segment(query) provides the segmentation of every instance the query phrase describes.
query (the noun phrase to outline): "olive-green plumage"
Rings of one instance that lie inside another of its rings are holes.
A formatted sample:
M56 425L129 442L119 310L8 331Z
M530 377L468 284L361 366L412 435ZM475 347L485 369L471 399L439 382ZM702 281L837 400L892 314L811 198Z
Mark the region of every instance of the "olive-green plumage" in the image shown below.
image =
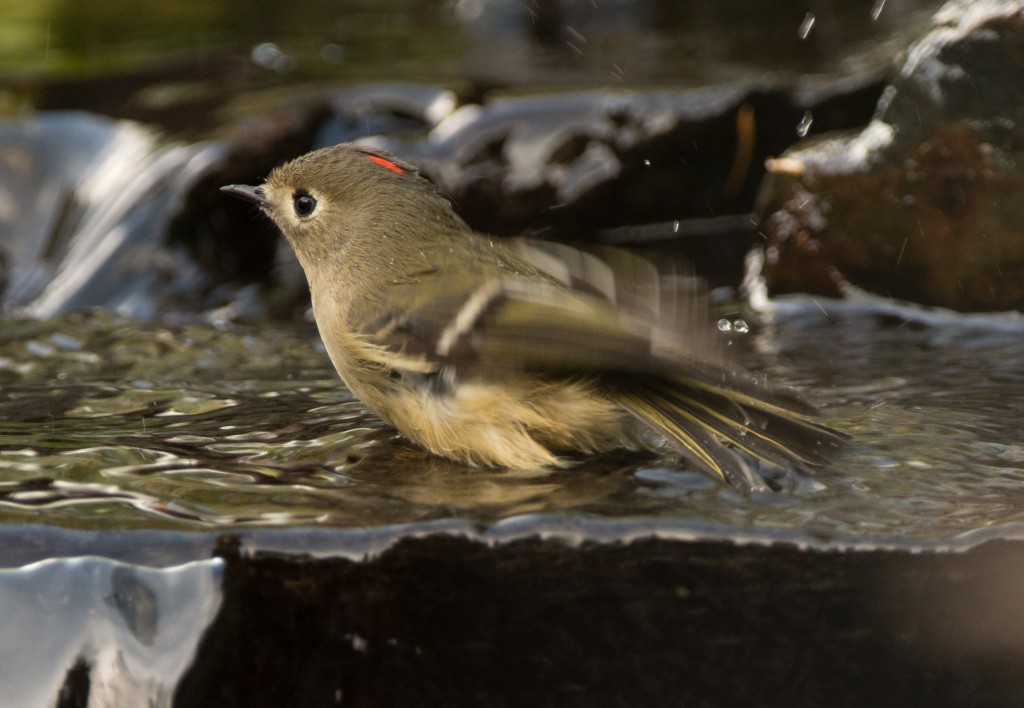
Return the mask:
M786 467L818 466L843 445L846 437L812 420L815 410L795 395L725 362L718 333L709 321L705 291L699 280L615 250L593 255L555 244L495 238L472 231L415 168L379 151L352 145L340 145L307 154L274 170L262 187L228 186L223 190L256 202L272 218L294 248L310 285L316 320L331 359L345 384L383 419L432 452L476 466L525 468L565 464L563 452L596 452L639 444L644 425L661 433L702 468L744 489L766 488L744 454Z

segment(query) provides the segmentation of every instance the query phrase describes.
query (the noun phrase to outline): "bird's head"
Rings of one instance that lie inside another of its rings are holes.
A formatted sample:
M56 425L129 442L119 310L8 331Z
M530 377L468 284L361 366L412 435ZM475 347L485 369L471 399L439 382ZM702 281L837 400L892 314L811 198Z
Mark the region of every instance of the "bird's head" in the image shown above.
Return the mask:
M433 184L420 175L417 169L383 151L350 144L340 144L306 154L274 169L261 186L231 185L220 188L225 192L255 203L273 220L291 244L306 270L339 256L351 257L353 250L368 257L401 247L403 241L427 238L458 222L447 200L440 196Z

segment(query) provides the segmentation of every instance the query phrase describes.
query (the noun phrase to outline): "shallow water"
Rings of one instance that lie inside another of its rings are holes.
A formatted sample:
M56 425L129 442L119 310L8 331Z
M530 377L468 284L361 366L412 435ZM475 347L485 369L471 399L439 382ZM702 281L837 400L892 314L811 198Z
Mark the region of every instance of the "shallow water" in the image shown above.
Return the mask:
M826 422L855 436L855 444L814 477L823 489L747 496L709 479L667 450L657 455L613 454L587 460L571 470L511 472L473 470L423 454L381 423L342 388L311 325L218 328L204 323L175 328L141 324L101 312L5 323L0 346L0 523L44 523L91 529L172 528L196 530L230 526L372 527L453 518L488 524L520 515L565 514L580 518L676 520L729 533L785 531L826 538L943 540L973 529L1024 520L1024 445L1018 423L1024 388L1024 357L1017 334L949 327L925 327L861 312L827 318L810 306L800 315L757 324L741 343L743 363L803 388L822 406Z

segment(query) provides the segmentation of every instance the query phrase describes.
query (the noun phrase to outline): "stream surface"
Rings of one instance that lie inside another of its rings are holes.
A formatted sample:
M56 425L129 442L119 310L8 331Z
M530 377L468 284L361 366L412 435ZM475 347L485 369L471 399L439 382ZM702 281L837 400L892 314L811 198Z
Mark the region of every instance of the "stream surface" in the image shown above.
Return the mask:
M220 326L196 324L170 328L123 319L105 312L5 322L0 351L0 524L52 524L83 529L213 529L228 526L376 527L456 518L487 524L523 515L568 515L596 519L673 520L730 533L784 531L825 539L945 540L971 530L1024 520L1024 440L1018 426L1024 392L1024 356L1015 327L972 327L966 319L953 317L943 326L916 324L888 315L841 311L828 319L807 300L798 309L752 327L739 358L745 365L805 390L822 408L825 421L855 437L853 445L813 478L816 482L795 493L744 495L707 478L667 448L653 456L619 453L584 460L572 470L478 471L424 454L388 428L347 392L335 374L311 325Z

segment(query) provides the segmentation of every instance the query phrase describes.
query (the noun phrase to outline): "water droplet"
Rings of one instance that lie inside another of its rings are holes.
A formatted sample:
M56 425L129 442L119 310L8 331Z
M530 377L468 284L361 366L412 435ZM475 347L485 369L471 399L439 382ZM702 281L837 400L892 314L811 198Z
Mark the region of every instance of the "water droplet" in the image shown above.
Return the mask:
M253 48L250 54L250 58L253 63L264 68L272 70L278 73L286 73L293 69L295 64L295 59L282 51L278 45L270 42L266 42L260 44Z
M733 330L738 333L744 334L749 332L750 329L748 324L742 319L736 319L732 324Z
M37 341L38 340L30 340L24 345L27 351L34 356L39 357L51 357L56 353L56 349L49 344Z
M732 329L732 323L727 319L723 318L718 320L717 325L718 329L723 332L730 332Z
M457 18L463 22L472 22L479 19L484 9L482 0L459 0L455 4L454 10Z
M566 30L568 34L572 35L575 41L581 44L585 44L587 41L586 37L581 33L571 26L566 26Z
M815 15L811 12L807 12L798 30L798 35L801 40L805 40L808 36L815 22Z
M644 159L643 162L644 165L649 167L650 165L651 167L651 161L648 159Z
M345 53L342 45L335 43L324 43L320 49L320 56L322 61L329 64L341 64L344 59Z
M282 55L280 48L274 43L266 42L260 44L253 48L250 54L251 60L258 65L271 68L275 60Z
M811 111L806 111L796 129L798 136L802 137L806 136L813 122L813 115Z

